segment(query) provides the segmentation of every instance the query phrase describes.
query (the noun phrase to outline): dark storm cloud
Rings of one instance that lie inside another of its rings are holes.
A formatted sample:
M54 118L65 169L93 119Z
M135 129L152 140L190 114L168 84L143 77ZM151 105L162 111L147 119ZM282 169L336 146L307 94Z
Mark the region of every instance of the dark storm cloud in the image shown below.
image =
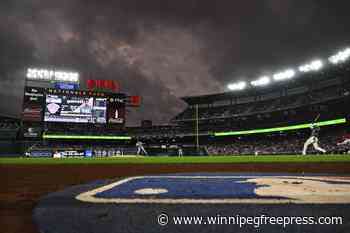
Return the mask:
M202 94L223 91L227 82L243 78L250 79L292 65L296 65L318 56L326 55L347 44L350 33L346 29L350 21L347 11L348 7L346 1L338 1L332 4L328 1L269 0L265 1L207 1L191 0L175 1L159 0L141 1L137 0L93 1L78 0L52 1L33 0L29 1L13 0L1 2L0 11L0 49L2 53L0 60L1 113L19 114L23 89L23 70L28 66L36 65L40 66L50 65L78 70L83 73L83 78L110 79L118 80L121 84L122 91L143 96L142 108L129 112L132 124L143 119L152 119L158 122L166 122L184 107L178 96ZM11 103L3 99L11 99Z

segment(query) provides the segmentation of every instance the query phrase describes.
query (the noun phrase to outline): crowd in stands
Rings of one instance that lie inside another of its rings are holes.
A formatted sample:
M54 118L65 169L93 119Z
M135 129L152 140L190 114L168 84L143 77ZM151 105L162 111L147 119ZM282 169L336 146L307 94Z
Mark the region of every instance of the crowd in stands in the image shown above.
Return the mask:
M19 128L19 124L16 122L0 122L0 130L15 130Z
M310 135L310 129L305 129L296 131L272 133L268 134L260 134L240 136L235 136L219 138L215 137L208 137L201 138L201 147L206 150L208 155L255 155L294 154L301 154L304 143ZM136 155L136 140L121 142L91 141L60 141L54 140L52 141L40 141L27 148L32 151L50 151L53 153L61 151L81 151L91 150L93 155L97 157L103 157L125 155ZM336 126L322 127L319 137L319 145L326 150L328 154L348 153L350 150L350 145L337 145L343 135L347 134L346 126L340 125ZM140 140L145 143L145 149L162 154L166 154L169 148L179 147L186 148L195 147L193 136L186 139L170 138L166 139L161 137L157 138L149 138L145 137ZM311 145L307 153L315 154L319 153Z
M278 111L293 109L305 106L308 106L341 98L350 96L350 86L342 87L344 86L333 86L311 92L305 93L297 95L290 95L270 100L262 101L256 101L247 103L232 105L221 106L205 107L200 107L198 113L198 118L201 119L230 118L237 117L242 117L252 115L271 113L271 112ZM175 121L187 120L191 120L195 119L195 108L191 108L189 107L182 113L178 115L175 119Z
M129 135L136 137L147 138L151 138L158 139L166 137L168 138L172 138L177 136L192 135L194 134L194 127L190 127L174 125L154 125L156 126L146 127L130 127L126 128L126 132L127 131Z
M276 83L273 85L262 88L248 88L244 90L236 92L230 92L201 96L184 97L183 100L189 105L185 110L174 118L172 122L178 122L194 120L196 117L195 105L198 104L198 119L205 119L233 118L261 114L270 113L276 111L286 110L323 103L332 100L350 96L350 83L348 77L350 73L350 60L335 67L330 66L325 68L318 72L304 73L297 78L293 79L288 82Z
M218 143L207 145L207 150L209 155L258 155L289 154L301 154L303 146L309 135L306 133L295 133L291 134L285 134L257 136L247 136L244 138L238 137L232 140L232 142ZM344 145L338 146L337 144L345 132L341 130L334 132L323 132L319 138L319 143L320 147L326 150L328 154L348 153L350 150L350 145ZM315 154L320 154L311 145L308 150L308 153Z
M56 134L61 135L59 134L70 135L106 135L104 136L113 135L122 135L126 134L126 131L122 127L118 125L92 124L84 124L62 123L58 124L54 123L50 123L45 126L44 132L48 134Z
M7 117L1 117L0 115L0 139L3 140L11 140L16 139L18 133L20 128L20 124L18 119L15 119Z

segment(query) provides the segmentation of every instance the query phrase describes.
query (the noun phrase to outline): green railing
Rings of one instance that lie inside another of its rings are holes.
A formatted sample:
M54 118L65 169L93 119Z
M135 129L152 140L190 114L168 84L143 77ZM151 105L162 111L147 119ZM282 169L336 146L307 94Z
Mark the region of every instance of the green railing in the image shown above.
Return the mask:
M216 132L215 131L214 136L220 137L218 136L230 136L239 135L256 134L265 133L276 132L280 132L292 130L296 130L308 128L310 127L312 123L304 123L306 124L301 124L289 126L282 127L266 128L249 130L239 131L220 132ZM323 126L335 125L339 124L343 124L347 123L345 118L340 118L342 119L337 119L333 120L323 121L315 123L315 125L322 127Z

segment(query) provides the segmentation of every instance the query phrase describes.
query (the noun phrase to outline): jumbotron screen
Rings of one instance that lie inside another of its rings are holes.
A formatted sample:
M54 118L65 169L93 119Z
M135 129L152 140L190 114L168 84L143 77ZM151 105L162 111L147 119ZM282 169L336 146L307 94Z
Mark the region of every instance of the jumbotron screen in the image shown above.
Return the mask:
M56 122L79 123L99 123L103 124L107 122L106 118L107 116L107 100L106 98L78 96L55 95L48 94L46 97L46 104L44 117L44 121L49 122Z

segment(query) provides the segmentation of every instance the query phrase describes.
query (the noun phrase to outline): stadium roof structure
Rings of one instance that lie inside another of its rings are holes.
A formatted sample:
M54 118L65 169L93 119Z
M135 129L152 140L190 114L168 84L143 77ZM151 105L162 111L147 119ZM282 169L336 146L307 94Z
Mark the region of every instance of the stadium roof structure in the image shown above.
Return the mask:
M315 81L315 79L320 80L329 78L332 74L337 75L343 68L348 69L350 66L350 47L328 58L328 62L327 63L323 60L318 59L294 69L289 69L269 76L263 76L255 80L241 80L235 83L228 84L228 86L236 90L228 90L224 92L205 95L189 96L185 96L181 98L185 102L190 105L199 104L208 104L217 101L243 97L256 96L266 94L275 91L280 91L285 88L291 88L304 85L312 85Z
M200 104L205 104L212 103L217 101L238 98L256 96L268 94L272 92L279 92L284 89L293 88L302 86L307 85L312 85L316 78L320 81L329 77L327 76L323 76L317 75L320 77L305 78L296 79L290 80L286 82L279 82L272 85L261 87L254 87L248 88L242 91L229 91L204 95L190 96L185 96L180 98L189 105ZM311 75L315 76L317 73L315 74L304 74L307 75Z
M0 120L7 120L14 121L18 121L21 120L17 117L10 116L2 114L0 116Z
M226 91L228 92L217 93L205 95L191 96L187 96L181 97L181 99L190 105L197 104L204 104L211 103L216 101L225 100L233 98L246 97L271 93L271 92L279 90L281 87L276 85L264 88L257 89L259 88L251 88L241 92L232 92Z

